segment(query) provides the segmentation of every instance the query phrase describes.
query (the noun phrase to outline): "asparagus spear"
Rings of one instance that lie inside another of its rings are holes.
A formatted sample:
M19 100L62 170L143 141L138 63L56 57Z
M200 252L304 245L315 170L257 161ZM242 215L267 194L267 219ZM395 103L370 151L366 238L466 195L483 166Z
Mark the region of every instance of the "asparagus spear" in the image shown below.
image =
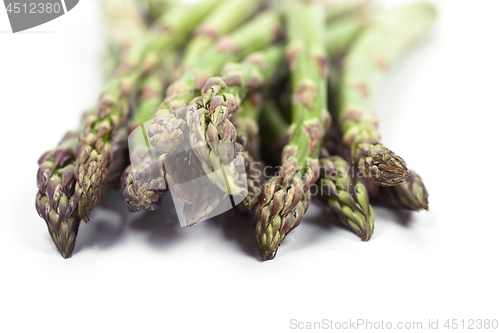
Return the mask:
M324 131L328 126L326 86L326 79L328 72L326 52L324 46L325 19L322 8L313 2L296 0L291 3L287 16L287 28L289 40L288 55L289 66L292 73L292 88L293 92L292 117L293 134L289 143L284 149L282 155L282 166L278 176L273 177L267 181L264 187L260 206L256 215L255 231L261 255L262 260L269 260L275 257L278 247L289 232L299 225L302 218L310 203L310 186L318 179L319 167L318 154Z
M218 4L221 0L206 0L193 7L183 6L176 6L162 17L142 44L134 48L129 52L120 69L104 90L100 98L97 116L90 117L79 139L78 156L75 170L77 181L75 192L78 198L78 208L79 214L84 221L88 222L90 213L100 199L104 182L107 176L109 163L113 158L111 142L118 128L124 124L129 112L129 100L139 79L156 63L155 58L176 47L186 38L196 22L200 20Z
M366 188L374 204L389 206L402 209L418 211L421 210L428 210L428 193L424 184L421 178L416 172L412 170L409 177L401 183L394 186L386 187L381 187L377 186L365 178L360 179ZM330 155L341 155L345 160L351 161L350 153L342 143L342 136L339 129L332 128L328 133L325 139L324 146Z
M379 85L380 81L388 67L415 41L425 33L434 19L436 14L434 7L426 2L420 2L415 4L397 9L389 13L377 21L363 33L348 53L346 58L341 91L341 107L338 118L343 134L343 141L349 147L354 162L364 173L365 177L380 186L393 186L404 181L410 174L403 159L395 154L380 143L380 137L377 130L378 121L372 110L370 99Z
M329 206L338 216L341 222L353 231L364 241L368 241L372 237L374 226L374 214L373 209L369 202L369 195L368 191L360 180L352 178L350 174L351 166L346 160L339 156L332 156L323 148L321 153L322 157L320 161L321 165L321 171L318 183L320 185L321 193L320 198L326 201Z

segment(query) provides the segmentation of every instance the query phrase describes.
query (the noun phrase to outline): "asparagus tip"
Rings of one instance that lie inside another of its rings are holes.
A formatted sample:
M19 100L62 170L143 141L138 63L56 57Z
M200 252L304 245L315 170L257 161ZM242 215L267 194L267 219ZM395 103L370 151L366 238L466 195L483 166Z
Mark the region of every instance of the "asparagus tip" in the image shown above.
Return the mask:
M359 147L365 151L364 157L360 159L360 166L363 170L366 178L370 180L375 184L383 187L394 186L403 182L411 173L408 169L404 160L393 152L381 144L364 144Z

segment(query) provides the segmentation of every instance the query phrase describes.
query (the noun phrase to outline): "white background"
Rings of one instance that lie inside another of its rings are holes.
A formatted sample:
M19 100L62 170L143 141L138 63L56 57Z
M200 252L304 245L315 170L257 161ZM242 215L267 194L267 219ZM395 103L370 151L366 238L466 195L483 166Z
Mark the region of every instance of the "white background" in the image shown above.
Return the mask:
M171 207L155 213L135 215L127 213L119 191L106 195L99 210L92 214L92 224L81 226L73 258L65 261L59 255L34 207L37 160L41 153L55 146L66 130L76 125L80 112L95 104L101 84L101 57L105 44L104 26L97 1L86 0L63 17L23 33L11 34L6 12L0 8L0 105L2 124L0 131L2 147L0 202L0 332L179 332L184 331L259 332L285 332L290 330L290 320L307 321L365 319L373 321L424 321L439 319L441 327L446 319L500 319L499 288L500 223L498 198L500 55L500 0L434 0L440 11L439 20L431 36L419 45L392 70L376 104L384 143L405 158L410 167L421 173L430 193L430 212L399 216L390 210L376 209L376 230L371 242L363 243L352 233L332 225L329 211L313 205L302 223L285 241L274 261L260 263L250 219L244 220L234 212L186 230L176 225ZM396 0L382 3L403 3Z

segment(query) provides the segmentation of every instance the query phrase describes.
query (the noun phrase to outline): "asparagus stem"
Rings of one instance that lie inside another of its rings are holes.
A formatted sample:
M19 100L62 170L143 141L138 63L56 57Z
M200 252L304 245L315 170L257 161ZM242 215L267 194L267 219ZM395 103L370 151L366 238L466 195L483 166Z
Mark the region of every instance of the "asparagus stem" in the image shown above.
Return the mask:
M36 198L35 205L38 213L46 222L50 236L64 259L70 258L73 252L81 220L78 211L78 200L75 193L76 179L74 172L78 140L90 115L96 114L97 109L82 115L80 125L76 130L66 133L56 148L43 154L39 160L39 168L37 174L37 183L38 191ZM102 2L109 27L122 26L126 17L130 22L126 23L132 31L130 37L133 41L135 36L143 33L142 23L138 21L136 9L130 7L127 2L117 7L117 2ZM122 128L113 140L111 147L118 157L112 161L110 166L111 174L104 187L111 187L115 173L122 168L125 158L123 141L124 137ZM132 47L131 40L124 39L122 35L111 33L111 44L114 51L113 57L105 62L105 67L115 67L120 54Z
M292 73L292 120L293 132L290 142L284 149L282 155L282 165L279 175L268 180L264 187L260 206L256 218L255 231L261 255L262 260L269 260L274 258L279 246L289 232L299 225L303 216L309 205L311 196L309 188L317 180L319 171L319 162L317 158L325 127L329 127L326 92L326 78L328 74L326 53L324 47L325 20L322 8L318 5L309 1L301 1L297 0L291 2L287 16L287 28L289 40L288 53L289 66Z
M350 148L354 163L364 172L365 177L380 186L393 186L404 181L410 174L403 159L395 154L380 143L380 137L377 130L378 121L372 110L371 99L388 67L395 62L405 50L427 31L436 14L434 9L429 3L420 2L415 4L397 9L389 13L378 20L363 33L347 54L341 90L341 107L338 118L344 137L344 143Z
M206 0L193 7L187 6L176 6L166 13L155 26L144 42L130 51L120 69L105 89L100 98L97 116L89 118L84 130L79 139L78 157L75 169L77 179L76 192L78 199L78 208L79 214L84 221L89 222L89 214L99 201L108 172L108 166L113 157L111 142L119 127L125 123L129 113L129 100L139 79L157 62L153 60L178 46L186 38L196 22L200 20L218 4L221 0Z

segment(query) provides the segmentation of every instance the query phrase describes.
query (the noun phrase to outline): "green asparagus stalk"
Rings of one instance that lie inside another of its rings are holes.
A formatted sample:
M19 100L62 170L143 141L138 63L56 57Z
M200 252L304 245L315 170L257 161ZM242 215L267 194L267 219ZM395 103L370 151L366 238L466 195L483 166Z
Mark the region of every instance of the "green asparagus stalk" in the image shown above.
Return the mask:
M262 260L269 260L275 257L278 247L289 232L298 226L310 203L310 186L316 182L319 172L319 166L318 155L325 128L329 127L329 121L327 107L326 80L328 73L327 58L324 46L325 20L322 8L318 5L309 1L296 0L291 2L287 16L287 28L289 40L288 55L289 66L292 73L292 88L293 92L292 117L293 134L289 143L284 149L282 155L282 166L278 176L273 177L267 181L264 187L260 206L256 215L255 231L261 255Z
M196 92L200 90L207 78L218 73L226 61L244 56L255 48L259 48L268 43L274 38L268 31L275 31L278 35L279 23L279 18L276 13L268 12L247 23L232 33L219 39L216 47L209 50L202 49L202 45L209 46L204 43L208 37L198 36L190 44L196 43L196 47L187 46L191 49L189 57L194 59L194 51L198 52L199 61L197 66L184 69L185 73L167 89L167 99L161 105L156 114L168 113L166 117L158 117L159 121L154 123L149 129L148 134L154 133L155 130L162 131L161 126L172 121L172 128L177 128L179 122L186 122L176 117L174 111L190 102L195 96ZM156 164L148 159L148 154L137 152L132 174L130 168L127 175L122 176L123 193L130 211L135 212L147 210L157 210L161 204L161 198L168 186L166 176L162 182L158 178L158 174L163 172L164 167ZM244 21L252 12L236 17L228 18L232 24L224 23L216 24L216 19L226 12L222 9L216 11L207 18L206 22L202 22L201 26L210 27L214 31L223 34ZM231 2L248 9L255 10L247 1L237 1ZM171 144L157 137L159 144ZM150 136L151 144L155 147L154 142ZM177 132L171 137L176 138ZM228 48L229 44L233 48Z
M368 191L360 180L351 177L351 164L339 156L331 156L324 148L321 153L322 157L320 161L321 167L320 177L318 181L321 190L320 195L321 199L325 200L329 206L338 216L342 223L353 231L360 237L362 241L367 241L371 238L374 228L374 213L369 201L369 195Z
M367 190L374 204L415 211L428 210L428 193L424 184L420 176L415 171L411 170L410 176L401 183L394 186L386 187L381 187L377 186L365 178L360 179ZM324 146L330 155L340 155L346 160L351 161L350 153L342 143L342 136L340 132L337 128L331 128L325 139Z
M348 53L346 58L341 90L341 107L338 118L343 134L343 141L349 147L354 162L364 173L365 177L377 185L382 186L393 186L404 181L410 174L403 159L395 154L380 143L380 137L377 129L378 121L372 110L371 99L388 67L394 63L407 48L417 40L428 30L436 15L434 7L426 2L421 2L397 9L380 18L363 33Z
M66 259L71 257L73 251L81 220L78 214L78 202L75 192L76 179L74 173L78 138L83 130L88 118L94 111L83 114L79 127L75 130L67 132L56 148L43 154L39 160L39 167L37 175L37 183L38 191L36 198L35 205L38 213L46 222L50 236L61 254ZM130 48L135 37L145 34L145 25L141 20L135 7L127 2L122 6L117 6L117 1L103 2L102 3L108 26L112 30L110 35L113 54L107 54L108 58L105 63L106 67L115 67L118 60L119 54ZM107 187L113 186L114 175L123 165L126 158L124 142L124 129L122 128L111 145L113 150L118 157L110 165L111 175L105 185ZM122 35L113 34L117 26L124 26L124 20L130 20L126 24L131 31L130 40L125 40Z
M89 215L91 211L99 201L101 196L103 185L107 177L109 163L113 159L113 155L111 143L116 132L125 122L129 113L129 100L140 78L157 63L157 58L180 45L194 27L195 22L200 20L222 0L206 0L193 7L179 5L174 7L161 18L153 30L139 46L133 48L128 54L119 70L108 84L100 98L97 116L90 117L79 139L78 156L75 170L77 181L75 192L78 198L78 209L80 217L85 221L89 223Z

